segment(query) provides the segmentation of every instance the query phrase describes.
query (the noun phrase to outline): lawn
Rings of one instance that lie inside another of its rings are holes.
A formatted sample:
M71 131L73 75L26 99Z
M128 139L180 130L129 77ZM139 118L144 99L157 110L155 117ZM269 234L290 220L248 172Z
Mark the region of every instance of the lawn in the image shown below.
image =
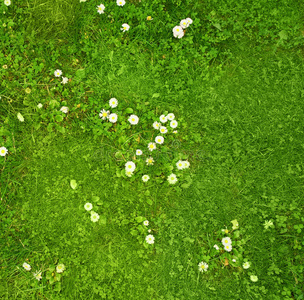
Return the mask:
M0 5L1 20L0 37L0 194L0 299L114 299L180 300L205 299L261 299L304 299L304 219L303 215L304 141L304 117L303 3L299 1L213 1L150 0L114 1L4 0Z

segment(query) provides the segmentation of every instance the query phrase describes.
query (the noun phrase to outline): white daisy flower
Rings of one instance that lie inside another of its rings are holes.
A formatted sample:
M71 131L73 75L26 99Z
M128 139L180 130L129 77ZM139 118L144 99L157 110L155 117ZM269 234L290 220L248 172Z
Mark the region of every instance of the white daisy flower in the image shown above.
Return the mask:
M248 269L250 267L250 263L248 261L244 263L243 262L243 267L244 269Z
M151 229L148 229L148 232L151 233Z
M190 26L193 22L194 21L190 18L186 18L187 21Z
M33 274L35 278L39 281L42 279L42 274L41 276L42 273L40 269L39 271L38 271L34 273Z
M190 164L188 161L183 161L184 165L184 168L189 168Z
M11 4L11 0L4 0L4 4L7 6L9 6Z
M118 103L118 100L116 98L112 98L109 100L109 104L111 108L113 108L117 107Z
M68 83L68 80L70 80L66 77L62 77L62 82L60 83L64 84Z
M150 179L149 175L143 175L142 178L143 182L146 182Z
M25 270L30 271L31 270L31 266L28 264L24 262L22 266L23 266Z
M170 127L172 128L176 128L178 126L178 122L176 120L172 120L170 123Z
M40 102L37 106L40 110L43 106Z
M98 213L94 212L92 212L91 215L91 221L93 222L97 222L99 220L99 216Z
M213 247L217 250L219 250L219 247L215 244Z
M176 130L172 132L175 134L177 134L178 131Z
M143 225L148 226L149 225L149 221L147 220L146 219L143 223Z
M180 38L184 36L184 32L182 27L180 26L175 26L173 29L173 34L175 38Z
M93 207L94 206L90 203L86 203L84 206L85 210L90 211Z
M202 272L206 272L208 268L208 264L204 262L200 262L198 265L200 271Z
M167 133L168 130L167 129L165 126L161 126L160 128L160 132L164 134Z
M188 23L187 19L184 19L180 21L180 25L183 29L187 28L190 24Z
M257 282L258 281L258 277L255 275L251 275L250 278L252 282Z
M175 115L173 113L169 113L167 116L167 119L171 121L175 118Z
M5 147L0 147L0 156L4 156L8 153L8 149Z
M153 125L154 129L158 129L156 130L160 129L160 123L156 121L153 123Z
M103 110L101 110L99 114L100 118L103 118L101 119L105 120L109 118L109 115L110 111L106 111L104 108Z
M20 112L19 114L18 112L17 117L20 122L24 122L24 118Z
M65 269L65 268L64 264L58 264L56 268L56 272L58 273L62 273Z
M125 172L126 176L131 177L132 177L133 173L132 171L128 171L126 168Z
M150 234L151 235L146 236L146 242L149 244L154 244L154 236Z
M125 169L130 172L133 172L135 170L136 166L134 162L132 161L128 161L125 165Z
M97 11L99 14L103 14L105 9L105 6L103 4L99 4L101 5L97 6Z
M224 237L221 242L223 242L221 243L225 246L226 245L231 245L232 242L230 238L228 237Z
M120 6L124 6L126 2L124 1L126 0L117 0L117 5Z
M122 28L120 29L124 32L129 30L130 26L126 23L124 23L123 25L122 23Z
M236 259L232 259L232 262L236 262Z
M135 115L131 115L128 120L132 125L134 125L138 124L139 118Z
M60 77L62 75L62 71L58 69L57 70L56 69L54 73L55 77Z
M117 120L117 114L113 113L111 114L110 114L108 118L110 119L108 120L112 123L115 123Z
M229 252L233 249L232 248L231 244L227 244L229 245L224 245L224 250L227 250L225 251Z
M165 115L161 115L160 117L160 121L163 123L167 122L167 117Z
M169 181L169 184L175 184L178 180L175 174L172 173L172 174L168 176L167 180Z
M156 144L152 142L151 141L148 145L148 149L151 151L155 150L156 148Z
M147 165L153 165L154 161L155 160L151 157L147 158L146 161Z
M161 136L157 136L155 139L155 142L159 144L163 144L164 140L165 139Z
M184 162L181 160L179 160L176 164L178 170L180 170L184 169Z
M136 155L138 156L143 154L142 150L138 149L136 151Z
M64 106L62 107L61 107L60 111L61 111L66 114L67 112L68 114L69 108L65 106Z

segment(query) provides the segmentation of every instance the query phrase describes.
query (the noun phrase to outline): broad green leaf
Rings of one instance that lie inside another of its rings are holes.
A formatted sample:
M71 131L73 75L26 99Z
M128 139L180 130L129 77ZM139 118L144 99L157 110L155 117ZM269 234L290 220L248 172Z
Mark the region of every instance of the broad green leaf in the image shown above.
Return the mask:
M145 217L139 216L140 217L136 217L135 220L139 223L143 222L145 219Z
M126 108L125 110L125 114L126 113L130 114L133 113L133 109L131 108Z
M85 69L78 69L75 74L75 76L79 79L83 79L84 78L86 74L85 73Z
M104 225L106 224L106 217L104 216L100 216L99 222Z
M56 121L59 122L63 121L63 116L61 115L56 115L55 118Z
M286 31L284 30L283 30L279 32L279 35L281 39L285 39L285 41L288 37L288 35Z
M156 98L160 97L160 94L158 93L154 93L152 96L152 98Z
M93 202L98 202L100 199L101 198L97 196L93 196L92 199Z
M74 189L78 186L77 185L76 180L71 180L70 183L71 188Z

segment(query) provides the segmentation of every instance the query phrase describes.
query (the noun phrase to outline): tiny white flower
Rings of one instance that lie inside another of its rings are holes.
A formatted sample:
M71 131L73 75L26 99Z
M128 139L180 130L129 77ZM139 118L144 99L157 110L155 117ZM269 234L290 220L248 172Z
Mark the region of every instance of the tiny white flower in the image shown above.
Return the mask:
M173 113L169 113L167 116L167 119L171 121L175 118L175 115Z
M99 4L101 5L97 6L97 11L99 14L103 14L105 9L105 6L103 4Z
M232 259L232 262L236 262L236 259Z
M5 147L1 147L0 150L0 156L4 156L8 153L8 149Z
M11 0L4 0L4 4L7 6L9 6L11 4Z
M57 70L56 69L54 73L55 77L60 77L62 75L62 71L58 69Z
M24 122L24 118L20 112L19 114L18 112L17 117L20 122Z
M154 236L150 234L151 235L146 236L146 242L149 244L154 244Z
M62 77L62 82L60 83L64 84L68 83L68 80L70 80L66 77Z
M148 149L151 151L155 150L156 148L156 144L152 142L151 141L148 145Z
M184 168L189 168L190 164L188 161L183 161L184 165Z
M219 247L215 244L213 247L217 250L219 250Z
M180 21L180 25L183 29L187 28L190 24L188 23L187 19L184 19Z
M157 136L155 139L155 142L159 144L163 144L164 140L165 139L161 136Z
M146 219L143 223L143 225L148 226L149 225L149 221L147 220Z
M124 1L126 0L117 0L117 5L120 6L124 6L126 2Z
M243 266L244 269L248 269L250 267L250 263L248 261L244 263Z
M148 229L148 232L151 233L151 229Z
M129 30L130 26L126 23L124 23L123 25L122 23L122 28L120 29L124 32Z
M104 108L103 110L101 110L99 114L100 118L103 118L101 119L105 120L109 118L109 115L110 111L106 111Z
M37 106L40 110L43 106L40 102Z
M160 128L160 132L164 134L167 133L168 130L167 129L165 126L161 126Z
M221 242L223 242L221 243L225 246L226 245L231 245L232 242L230 238L228 237L224 237Z
M154 130L155 129L159 130L160 128L160 123L156 121L153 123Z
M147 165L153 165L154 161L155 160L151 157L147 158L146 161Z
M178 126L178 122L176 120L172 120L170 123L170 127L172 128L176 128Z
M233 249L232 248L231 244L227 244L229 245L224 245L224 250L227 250L225 251L229 252Z
M206 262L200 262L198 265L200 271L202 272L206 272L209 266L208 265Z
M251 275L250 278L252 282L257 282L258 281L258 277L255 275Z
M167 181L168 179L169 184L175 184L178 180L175 174L172 173L172 174L168 176Z
M129 122L133 125L134 125L138 124L139 118L135 115L131 115L128 119Z
M180 26L175 26L173 29L173 34L175 38L180 38L184 36L184 32L182 27Z
M84 206L85 210L90 211L93 207L94 206L90 203L86 203Z
M118 103L118 100L116 98L112 98L109 100L109 104L111 108L113 108L117 107Z
M117 120L117 114L113 113L109 115L109 120L111 123L115 123Z
M265 229L267 229L272 226L273 226L273 223L270 219L269 221L265 221L264 226Z
M65 268L64 264L58 264L56 268L56 272L58 273L62 273L65 269Z
M99 220L99 216L98 213L94 212L92 213L91 214L91 221L93 222L97 222Z
M165 115L161 115L160 117L160 121L163 123L167 122L167 117Z
M125 165L125 169L130 172L133 172L135 170L136 166L134 162L132 161L128 161Z
M187 21L190 26L193 22L194 21L190 18L186 18Z
M41 273L42 273L40 269L39 271L38 271L34 273L33 274L35 278L39 281L43 278L42 277Z
M61 111L66 114L67 112L68 114L69 108L65 106L64 106L62 107L61 107L60 111Z
M175 134L177 134L178 131L176 130L172 132Z
M142 178L143 182L146 182L150 179L149 175L143 175Z
M128 171L126 168L125 172L126 176L131 177L132 177L133 173L132 171Z
M236 220L232 220L231 223L233 224L232 229L233 230L235 230L239 228L239 225L237 220L235 219Z
M138 149L136 151L136 155L138 156L143 154L142 150Z
M184 169L184 162L181 160L179 160L176 164L178 170L180 170Z
M23 266L25 270L30 271L31 270L31 266L28 264L24 262L22 266Z
M86 0L80 0L80 4L82 2L86 2Z

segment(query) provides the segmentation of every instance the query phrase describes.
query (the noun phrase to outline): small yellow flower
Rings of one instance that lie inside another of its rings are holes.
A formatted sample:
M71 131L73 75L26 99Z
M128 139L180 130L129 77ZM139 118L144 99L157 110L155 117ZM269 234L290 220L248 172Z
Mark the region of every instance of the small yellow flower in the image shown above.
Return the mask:
M154 19L150 16L148 16L147 19L149 21Z

